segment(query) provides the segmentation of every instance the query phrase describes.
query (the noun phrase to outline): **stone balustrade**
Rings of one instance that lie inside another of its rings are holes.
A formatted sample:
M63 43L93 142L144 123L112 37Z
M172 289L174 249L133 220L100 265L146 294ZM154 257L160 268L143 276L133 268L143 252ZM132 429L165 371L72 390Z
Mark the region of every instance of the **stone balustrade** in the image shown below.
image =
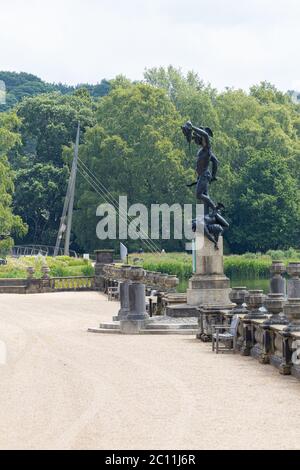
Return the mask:
M161 289L163 291L175 291L179 283L179 279L173 275L169 275L157 272L152 272L144 270L142 267L125 265L109 264L104 266L103 270L105 278L109 280L117 280L123 282L130 281L135 282L139 282L148 286Z
M64 277L50 278L50 289L57 292L62 291L91 291L95 290L95 277L93 276L87 277L89 276L79 276L75 277Z
M278 369L281 375L292 375L300 380L300 298L295 299L291 298L287 300L285 296L279 293L266 296L263 302L266 311L261 313L261 318L257 314L257 306L262 303L258 298L258 293L250 293L244 297L250 304L250 315L246 313L238 313L240 320L238 331L237 347L242 355L250 355L256 359L262 364L269 364ZM227 325L232 313L223 315L223 322ZM251 309L255 314L251 319Z

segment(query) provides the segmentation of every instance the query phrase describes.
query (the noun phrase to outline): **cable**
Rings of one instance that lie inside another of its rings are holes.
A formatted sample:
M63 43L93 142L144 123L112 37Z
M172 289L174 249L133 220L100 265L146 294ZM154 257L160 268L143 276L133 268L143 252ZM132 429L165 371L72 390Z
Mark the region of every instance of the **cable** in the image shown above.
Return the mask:
M89 175L87 171L79 165L78 169L80 173L83 177L93 188L96 192L96 193L102 197L106 200L108 200L119 213L120 218L127 224L127 215L126 213L126 218L122 215L120 210L118 210L118 206L113 197L106 189L107 193L105 193L103 189L101 189L97 183L97 181L95 177ZM147 248L150 249L151 252L156 253L160 253L160 251L158 251L157 247L152 240L145 239L141 239L142 242L146 244ZM141 233L147 236L147 234L141 230ZM107 195L108 192L110 196ZM103 187L105 186L101 184Z
M93 180L87 173L84 169L80 168L79 169L80 173L93 188L97 193L105 199L106 199L106 197L116 210L119 214L120 218L127 224L127 220L122 216L121 211L118 211L118 207L117 207L116 203L107 198L107 194L100 188L98 188L94 185L97 184ZM151 239L151 243L148 239L142 239L141 237L141 241L146 244L148 249L150 249L151 252L160 254L160 251L158 251L155 244L154 244ZM146 233L141 230L141 233Z
M118 212L118 202L100 180L98 180L92 172L79 157L79 163L85 168L82 168L89 177L102 193L105 197L107 197L114 206L117 211L120 215L121 213L120 209ZM146 240L144 239L140 239L148 245L148 247L151 247L151 251L156 251L154 252L160 253L160 249L152 240L147 238ZM126 216L126 225L128 216L126 212L122 211L125 218ZM147 235L142 229L140 232L147 237L148 237L148 233Z

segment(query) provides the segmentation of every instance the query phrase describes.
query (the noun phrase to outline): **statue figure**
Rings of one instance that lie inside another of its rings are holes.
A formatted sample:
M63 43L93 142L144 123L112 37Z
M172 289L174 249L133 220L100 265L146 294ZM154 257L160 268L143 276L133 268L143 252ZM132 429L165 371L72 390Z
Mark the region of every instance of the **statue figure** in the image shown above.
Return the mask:
M218 160L211 150L211 138L213 138L213 133L211 129L207 127L196 127L189 121L181 128L189 144L193 141L201 147L197 155L197 165L196 169L198 177L197 181L187 186L192 187L196 185L196 192L197 200L201 201L204 205L204 232L207 238L214 243L216 249L218 249L218 243L219 237L223 235L224 230L230 226L221 214L225 209L222 203L215 204L209 195L209 187L212 182L217 181L217 175L219 163ZM196 230L199 221L193 221L193 230Z
M198 200L204 203L206 215L210 208L215 211L216 206L209 196L208 192L210 183L211 183L217 180L218 163L217 157L212 153L210 138L213 137L213 131L209 128L198 127L193 126L191 122L187 122L182 128L184 134L190 144L194 140L196 144L201 146L201 147L197 155L197 165L196 169L198 177L198 181L187 186L191 187L195 185L198 187L196 192ZM212 168L210 171L210 164Z
M194 219L192 222L192 226L193 232L196 232L198 227L203 226L205 236L212 242L217 250L219 249L218 246L219 237L223 235L226 228L229 228L229 224L222 215L225 208L223 204L218 203L215 209L211 213L204 215L204 219Z

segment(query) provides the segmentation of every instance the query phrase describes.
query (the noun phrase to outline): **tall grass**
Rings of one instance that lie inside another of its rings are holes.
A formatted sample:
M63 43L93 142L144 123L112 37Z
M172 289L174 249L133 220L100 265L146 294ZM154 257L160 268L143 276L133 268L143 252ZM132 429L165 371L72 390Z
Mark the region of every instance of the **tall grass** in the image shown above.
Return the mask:
M300 260L300 253L292 248L286 251L270 251L265 254L257 253L246 253L242 255L236 255L224 256L224 264L225 274L232 279L236 279L241 278L245 279L266 278L270 277L270 267L273 260L282 260L287 264L291 261ZM140 258L139 264L149 271L157 271L178 276L182 280L192 277L192 256L186 253L152 254L146 253L130 256L130 262L136 259Z

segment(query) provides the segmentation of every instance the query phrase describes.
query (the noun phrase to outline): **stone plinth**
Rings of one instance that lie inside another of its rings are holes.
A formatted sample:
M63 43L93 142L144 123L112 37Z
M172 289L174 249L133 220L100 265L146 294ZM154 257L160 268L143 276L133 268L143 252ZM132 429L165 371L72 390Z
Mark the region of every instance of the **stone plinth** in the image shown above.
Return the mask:
M190 280L189 283L189 288L187 292L187 304L193 306L208 306L212 305L223 309L233 307L229 297L231 290L230 285L230 281L224 274L223 249L223 239L220 237L219 244L219 250L216 250L212 242L205 237L204 240L203 247L198 247L196 254L196 272ZM198 236L202 239L201 235Z
M95 288L102 291L104 290L105 282L104 273L103 269L105 265L112 264L113 262L114 250L99 250L95 251L96 256L95 271Z
M285 296L286 294L286 281L283 276L286 270L285 264L281 261L274 261L273 260L272 265L270 270L272 277L270 281L270 293L275 294L281 294Z

